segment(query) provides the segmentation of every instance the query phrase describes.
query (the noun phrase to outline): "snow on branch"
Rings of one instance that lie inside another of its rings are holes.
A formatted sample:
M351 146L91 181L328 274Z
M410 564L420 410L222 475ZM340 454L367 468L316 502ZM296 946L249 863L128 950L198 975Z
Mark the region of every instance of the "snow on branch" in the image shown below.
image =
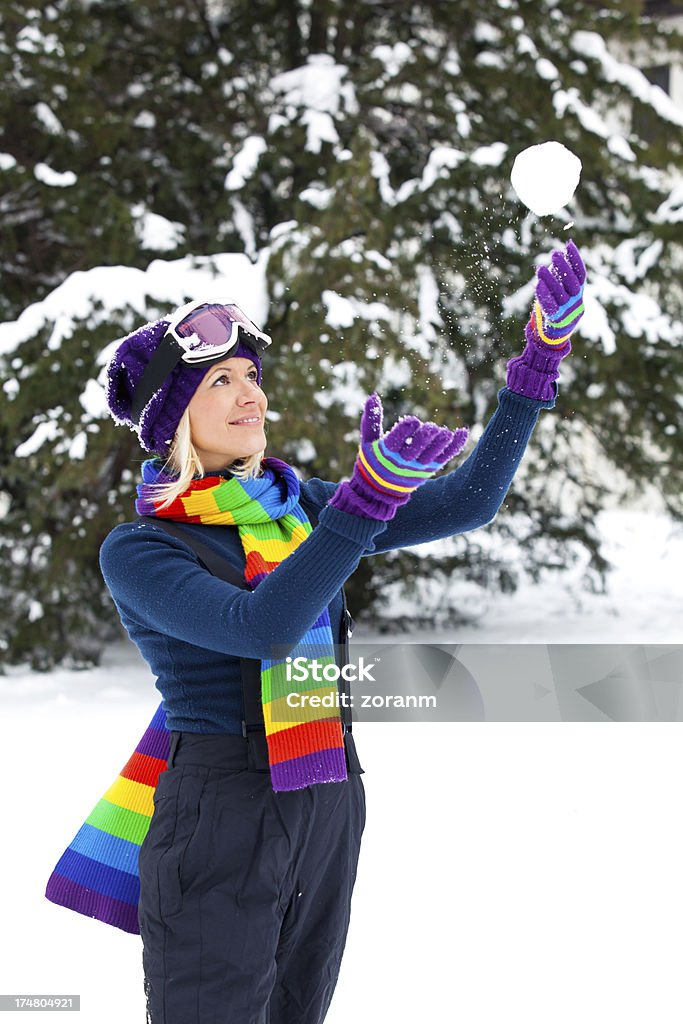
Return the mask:
M584 58L592 58L600 63L606 80L619 83L638 100L653 107L662 118L678 125L683 125L683 113L661 88L650 83L642 71L630 64L621 62L609 53L604 39L597 33L585 31L576 31L571 38L571 47Z

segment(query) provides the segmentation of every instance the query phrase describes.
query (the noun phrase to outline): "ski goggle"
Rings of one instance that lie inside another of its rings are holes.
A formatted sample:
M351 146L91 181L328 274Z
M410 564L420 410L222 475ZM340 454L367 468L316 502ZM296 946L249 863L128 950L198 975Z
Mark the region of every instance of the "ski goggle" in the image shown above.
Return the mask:
M210 362L223 355L227 355L238 343L240 329L250 336L257 352L262 352L273 340L262 331L234 304L191 302L180 308L167 328L166 337L170 336L184 349L181 358L187 363L193 365Z
M191 366L209 365L228 355L238 344L240 331L247 335L246 342L258 355L273 342L270 336L261 331L235 304L193 301L178 309L170 322L165 334L139 380L131 400L131 419L136 423L149 400L173 371L181 360Z

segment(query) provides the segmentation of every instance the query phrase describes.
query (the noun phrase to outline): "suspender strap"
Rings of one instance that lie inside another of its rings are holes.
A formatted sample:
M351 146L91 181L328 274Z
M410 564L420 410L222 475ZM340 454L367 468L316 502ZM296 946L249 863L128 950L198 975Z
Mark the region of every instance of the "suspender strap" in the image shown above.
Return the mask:
M160 527L192 548L205 568L213 575L241 589L249 590L242 572L178 522L153 516L139 516L139 521ZM265 731L261 694L261 663L259 659L240 658L244 717L242 725L243 736L252 731ZM345 595L342 590L343 611L339 643L341 654L342 667L348 663L348 640L353 622L347 608ZM344 734L352 730L351 706L344 706L340 709ZM341 692L349 693L348 682L340 675L339 688ZM307 512L313 526L318 518Z
M138 520L161 528L182 541L193 549L205 567L210 573L227 582L242 589L247 589L246 583L243 573L225 558L217 553L208 545L198 538L186 528L174 521L152 516L139 516Z

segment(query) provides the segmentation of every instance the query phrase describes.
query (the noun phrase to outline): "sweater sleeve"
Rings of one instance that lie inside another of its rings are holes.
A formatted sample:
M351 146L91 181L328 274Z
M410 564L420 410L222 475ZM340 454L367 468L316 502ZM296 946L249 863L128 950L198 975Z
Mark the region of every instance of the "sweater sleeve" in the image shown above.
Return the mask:
M235 587L213 576L201 565L192 548L152 524L126 523L114 528L100 548L100 569L125 625L126 618L153 630L203 648L238 657L265 659L273 657L273 645L295 646L354 571L364 552L372 549L374 537L384 529L386 524L353 516L333 508L325 508L320 515L318 528L251 592Z
M558 387L554 384L555 394L552 399L541 401L519 395L504 387L498 392L498 405L474 449L464 463L454 470L428 481L416 490L407 504L401 507L377 542L371 554L432 541L468 531L489 523L495 516L504 500L542 409L554 408ZM338 485L312 479L308 484L307 497L324 507Z

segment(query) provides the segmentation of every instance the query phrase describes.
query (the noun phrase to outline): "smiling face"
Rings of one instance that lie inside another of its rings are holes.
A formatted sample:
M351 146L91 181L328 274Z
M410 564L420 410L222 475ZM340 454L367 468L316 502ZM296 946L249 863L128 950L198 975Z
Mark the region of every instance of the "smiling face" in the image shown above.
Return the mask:
M192 441L206 472L214 472L226 468L237 459L256 454L266 448L264 428L267 399L257 382L257 370L255 364L246 358L232 356L210 367L188 406Z

